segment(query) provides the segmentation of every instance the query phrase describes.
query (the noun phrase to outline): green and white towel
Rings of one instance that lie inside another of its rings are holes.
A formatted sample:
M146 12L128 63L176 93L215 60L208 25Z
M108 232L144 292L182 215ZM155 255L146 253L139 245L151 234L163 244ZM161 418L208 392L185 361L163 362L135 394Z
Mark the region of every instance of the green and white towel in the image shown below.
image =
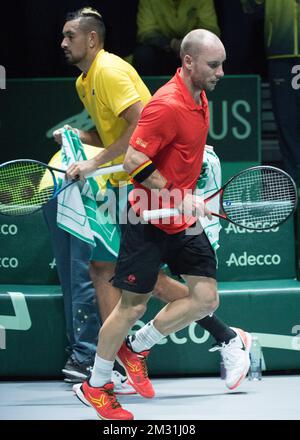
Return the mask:
M206 146L205 148L202 168L199 180L198 179L196 193L205 199L221 188L221 168L219 159L211 146ZM206 217L201 217L199 220L215 252L219 247L219 234L221 227L220 222L218 217L212 217L212 221ZM207 207L213 212L219 213L219 195L207 203Z
M88 178L83 182L79 182L71 186L58 195L57 225L62 229L95 247L96 243L95 238L99 239L112 254L117 257L120 243L117 225L113 223L108 212L100 207L103 199L103 195L95 178ZM70 164L87 159L81 142L77 135L71 130L64 130L62 137L62 146L61 150L62 160L62 167L67 168ZM60 184L64 183L61 178Z

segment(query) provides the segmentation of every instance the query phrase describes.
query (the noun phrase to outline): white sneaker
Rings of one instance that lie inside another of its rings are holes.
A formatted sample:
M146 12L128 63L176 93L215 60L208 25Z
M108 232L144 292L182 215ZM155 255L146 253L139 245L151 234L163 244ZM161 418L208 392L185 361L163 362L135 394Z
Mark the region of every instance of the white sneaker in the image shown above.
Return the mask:
M250 366L250 358L249 354L251 349L252 337L249 333L237 328L232 327L230 328L236 332L237 336L230 340L227 344L223 343L210 349L209 351L213 351L220 350L226 371L225 385L232 390L238 387L246 376Z
M128 381L126 376L124 376L117 371L113 370L112 373L112 380L114 384L114 390L115 394L129 395L137 393L133 387L132 387Z

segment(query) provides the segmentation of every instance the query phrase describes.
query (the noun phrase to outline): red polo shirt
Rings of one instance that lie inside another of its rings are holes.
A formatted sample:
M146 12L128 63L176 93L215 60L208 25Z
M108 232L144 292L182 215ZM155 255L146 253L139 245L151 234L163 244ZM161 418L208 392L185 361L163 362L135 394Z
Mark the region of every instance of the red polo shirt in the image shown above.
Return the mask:
M151 159L161 174L166 178L168 182L172 182L172 188L177 188L181 190L194 190L201 171L204 149L206 142L209 126L209 114L208 103L205 92L201 92L202 105L197 105L179 74L181 69L178 69L176 75L167 83L157 91L150 101L144 108L138 124L131 138L130 145L137 150L143 153ZM181 217L181 222L174 218L171 222L157 221L153 224L168 233L173 234L182 231L194 223L196 219L191 217ZM135 188L146 188L134 181ZM146 189L149 195L150 201L150 190ZM133 199L135 194L133 189ZM171 202L168 207L172 206Z

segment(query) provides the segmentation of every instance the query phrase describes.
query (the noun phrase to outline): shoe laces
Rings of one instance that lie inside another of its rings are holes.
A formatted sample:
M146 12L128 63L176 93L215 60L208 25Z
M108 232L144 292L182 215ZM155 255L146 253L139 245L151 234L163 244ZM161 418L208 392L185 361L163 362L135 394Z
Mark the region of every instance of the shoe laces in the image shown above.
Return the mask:
M103 390L107 395L110 402L110 404L113 409L116 409L122 406L120 404L118 401L113 389L109 390L108 390L104 388Z
M224 342L222 343L217 343L213 344L211 348L210 347L209 352L221 351L223 347L224 345L225 347L225 343Z
M145 377L143 378L148 378L148 371L146 362L146 358L142 355L138 355L138 356L140 359L140 361L142 369L142 375Z
M210 350L209 348L209 352L220 351L221 351L221 355L225 365L225 367L230 368L236 364L236 359L234 355L232 350L230 350L231 346L231 341L233 340L230 340L226 345L225 342L219 343L214 344Z
M127 337L126 342L126 344L130 351L131 351L136 354L139 359L142 370L141 373L142 374L144 378L148 378L148 373L146 361L146 356L142 354L145 353L150 353L146 351L147 352L138 353L134 352L134 351L131 344L132 337Z

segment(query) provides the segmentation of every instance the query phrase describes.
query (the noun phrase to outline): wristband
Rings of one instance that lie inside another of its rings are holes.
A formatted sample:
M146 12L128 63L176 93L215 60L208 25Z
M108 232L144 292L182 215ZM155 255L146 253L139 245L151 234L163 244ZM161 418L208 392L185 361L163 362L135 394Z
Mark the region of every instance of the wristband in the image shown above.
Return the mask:
M148 160L142 164L130 173L128 174L130 175L132 179L141 184L144 180L145 180L157 169L151 160Z

